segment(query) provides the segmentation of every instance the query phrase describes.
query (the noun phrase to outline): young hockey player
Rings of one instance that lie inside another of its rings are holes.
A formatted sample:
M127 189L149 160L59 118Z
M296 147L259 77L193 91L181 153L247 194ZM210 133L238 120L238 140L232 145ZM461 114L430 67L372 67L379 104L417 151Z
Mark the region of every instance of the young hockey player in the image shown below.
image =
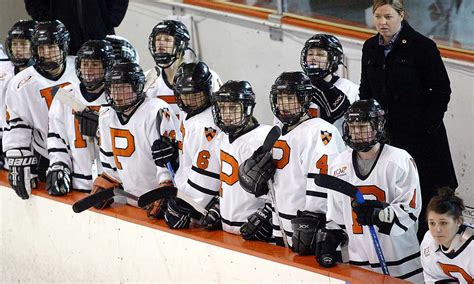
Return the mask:
M143 90L145 82L145 77L140 66L135 63L122 63L114 65L106 77L105 91L107 100L110 106L103 106L100 111L99 118L100 158L104 172L94 180L92 194L104 190L110 190L121 185L126 192L139 196L151 190L171 184L171 175L165 167L158 167L154 164L151 147L153 143L161 137L167 135L172 132L177 133L179 126L174 114L167 103L157 98L147 98ZM113 203L112 199L97 205L98 208L104 208ZM126 199L129 204L137 206L136 200Z
M301 254L314 254L316 229L325 225L326 199L326 189L315 186L312 175L320 173L326 174L329 165L336 156L345 149L343 141L336 128L320 118L309 118L308 113L310 98L313 88L309 78L302 72L284 72L276 80L271 89L270 100L273 112L278 119L283 123L282 134L273 147L273 161L267 153L256 152L240 166L239 172L241 185L250 192L258 196L268 193L267 181L270 180L270 187L274 187L274 192L270 191L269 195L274 195L273 206L273 232L277 245L291 245L293 250ZM272 179L271 166L276 169Z
M112 67L114 63L114 57L111 44L104 40L91 40L83 44L77 53L76 64L76 73L81 83L63 87L75 98L88 108L84 110L77 110L57 99L53 100L49 113L48 149L50 161L50 166L47 173L47 182L46 187L50 195L63 195L68 193L71 187L77 190L90 192L92 188L93 177L101 167L95 161L99 154L97 139L98 117L100 106L106 103L104 91L105 83L105 75Z
M455 196L453 191L449 188L441 188L437 196L431 199L427 206L427 218L429 230L425 235L420 248L425 283L474 283L474 228L464 224L462 214L465 208L463 202L459 197Z
M190 35L186 26L180 22L172 20L165 20L157 24L153 29L149 37L148 48L156 64L154 68L146 72L146 86L147 96L152 97L157 97L164 100L172 106L172 109L177 115L180 110L177 104L173 91L173 81L177 70L183 61L186 50L192 50L188 47L190 39ZM217 91L222 84L220 78L214 71L210 70L212 77L212 91Z
M220 145L220 158L221 170L220 174L221 186L220 209L223 230L235 234L240 234L247 239L259 239L264 241L270 238L272 234L271 219L271 211L268 205L265 210L265 200L258 198L244 190L238 181L239 166L246 160L261 146L271 127L266 125L260 125L253 115L255 103L255 95L250 84L246 81L228 81L212 96L214 121L219 128L223 131L218 138ZM260 226L266 226L266 234L253 234ZM267 209L266 222L257 222L264 213ZM207 222L212 224L212 219ZM256 214L257 210L260 214Z
M351 104L359 99L358 92L359 86L349 80L340 77L336 74L339 65L343 64L343 49L341 43L335 36L326 34L316 34L307 40L301 52L300 63L304 71L310 78L312 83L317 89L314 93L311 99L312 103L316 104L319 109L320 117L329 122L334 124L342 135L342 129L343 115Z
M170 139L164 137L154 143L152 149L154 154L155 162L158 166L164 166L168 162L176 163L179 148L179 167L175 177L175 182L178 189L178 195L182 194L191 199L202 207L206 207L218 193L220 184L219 175L220 171L219 162L219 151L217 137L221 130L214 123L211 107L212 74L207 65L201 61L197 63L183 63L178 69L174 81L174 92L177 104L181 110L179 117L181 122L180 130L182 138L178 145L174 145ZM190 212L193 207L180 198L170 200L165 218L170 228L184 228L188 226L191 217Z
M338 156L331 165L329 174L348 182L358 188L365 198L365 203L360 204L348 196L332 190L328 190L327 207L327 218L329 222L326 227L319 232L316 253L318 264L327 267L335 265L337 256L336 251L337 246L348 239L348 255L350 264L381 273L381 265L371 239L371 235L367 226L374 226L391 276L419 283L423 281L419 247L416 234L417 222L421 207L419 178L414 160L406 151L383 143L385 117L381 106L374 100L361 100L352 104L345 115L343 139L350 148Z
M54 95L59 88L77 82L73 59L67 57L69 40L69 34L64 25L58 21L39 23L34 31L33 38L32 52L35 62L33 66L27 68L16 75L10 82L6 96L6 105L9 116L8 125L4 132L3 147L9 166L9 181L12 187L22 199L28 199L31 193L31 188L35 188L39 176L39 181L45 181L49 158L46 142L48 133L48 112Z
M139 54L129 41L125 38L117 35L107 35L104 40L108 41L112 45L115 62L115 64L120 63L126 63L126 62L139 64Z
M31 51L33 32L38 22L31 20L26 21L21 20L16 22L8 32L5 44L5 50L8 57L7 59L0 59L0 148L1 148L3 133L3 128L7 127L6 118L6 112L5 99L8 83L15 75L24 69L32 65L33 61ZM4 168L4 163L3 150L0 154L0 168Z

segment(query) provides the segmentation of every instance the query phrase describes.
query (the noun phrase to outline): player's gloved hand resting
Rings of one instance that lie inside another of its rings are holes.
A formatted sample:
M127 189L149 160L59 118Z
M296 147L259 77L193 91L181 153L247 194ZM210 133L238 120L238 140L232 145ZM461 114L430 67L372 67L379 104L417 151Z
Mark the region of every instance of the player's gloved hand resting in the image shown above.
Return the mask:
M185 201L177 197L173 197L175 198L170 199L168 203L168 208L164 215L164 218L169 228L176 229L181 229L188 228L190 223L191 218L200 219L202 215L197 212L192 206Z
M314 254L316 245L316 237L318 229L324 228L326 223L326 219L325 214L308 211L307 210L303 211L297 210L297 217L292 219L291 223L293 231L292 240L292 250L300 255L310 255Z
M393 210L388 203L383 202L376 200L367 200L362 204L361 204L354 200L352 204L353 209L357 216L357 222L361 225L375 225L380 226L385 224L383 223L392 223L395 216Z
M315 253L317 262L322 266L328 268L335 266L340 259L340 255L337 251L338 246L347 242L348 238L346 233L342 230L331 230L324 228L317 231L316 248Z
M98 121L99 116L97 112L89 109L85 109L84 111L79 112L75 112L75 117L78 121L80 128L80 133L83 135L91 137L97 137Z
M268 193L268 186L267 182L272 178L275 172L276 167L273 161L273 157L271 152L262 152L261 147L254 152L250 158L240 165L239 170L239 180L242 187L248 192L255 195L257 197L264 195Z
M65 163L59 162L51 165L48 169L46 175L47 175L46 180L46 189L50 195L59 196L65 195L70 192L71 186L71 172L68 166Z
M215 230L222 229L222 226L220 210L220 197L218 196L214 196L213 198L206 207L207 212L208 212L203 218L201 223L203 227L204 227L209 230Z
M38 160L36 156L34 156L32 152L28 150L18 149L11 149L6 152L6 157L9 168L8 180L11 186L15 191L18 196L24 200L29 198L31 194L31 189L37 187L38 181L37 168L38 164Z
M248 217L248 222L241 226L240 231L242 238L246 240L258 240L266 242L270 240L272 236L272 232L273 228L272 223L272 212L269 204L266 204L265 206L259 209L254 213Z
M151 148L154 161L157 166L162 167L166 167L168 162L172 163L174 169L178 156L178 150L176 142L172 141L167 137L161 136L159 139L155 140Z

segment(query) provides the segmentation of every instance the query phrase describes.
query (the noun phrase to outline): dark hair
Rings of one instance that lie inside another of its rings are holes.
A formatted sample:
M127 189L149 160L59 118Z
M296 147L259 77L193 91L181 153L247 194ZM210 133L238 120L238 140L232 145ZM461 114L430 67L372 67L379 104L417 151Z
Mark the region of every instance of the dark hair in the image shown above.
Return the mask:
M431 210L438 214L447 214L455 219L462 217L462 213L465 208L464 204L462 199L458 197L454 194L454 190L448 187L443 187L438 190L438 195L432 198L428 203L426 211L426 216Z

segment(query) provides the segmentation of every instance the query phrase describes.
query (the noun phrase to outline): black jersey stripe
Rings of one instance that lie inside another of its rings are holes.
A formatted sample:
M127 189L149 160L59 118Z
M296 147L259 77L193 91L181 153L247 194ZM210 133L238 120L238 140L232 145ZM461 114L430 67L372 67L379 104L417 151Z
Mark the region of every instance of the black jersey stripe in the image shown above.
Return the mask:
M223 223L230 226L240 227L246 223L244 222L232 221L225 219L221 217L222 223Z
M413 254L403 258L399 260L392 261L388 261L386 262L387 266L397 266L405 263L412 260L420 257L420 252L417 252ZM368 261L351 261L353 260L349 261L350 264L358 266L366 266L370 265L372 268L376 268L381 267L380 263L371 263Z
M307 190L306 193L307 196L312 196L316 197L323 198L327 199L327 193L312 191Z
M93 176L92 178L92 175L84 175L76 173L73 173L72 176L74 178L89 180L92 180Z
M406 279L423 272L423 268L419 268L415 270L400 276L396 276L396 278L402 279Z
M211 172L198 168L194 166L192 166L192 170L200 174L216 179L220 180L220 175L215 173Z
M197 190L203 193L214 196L218 193L215 191L214 191L204 188L200 186L188 179L187 183L192 187Z
M112 157L113 156L113 152L108 152L104 150L100 147L99 149L102 154L108 157Z

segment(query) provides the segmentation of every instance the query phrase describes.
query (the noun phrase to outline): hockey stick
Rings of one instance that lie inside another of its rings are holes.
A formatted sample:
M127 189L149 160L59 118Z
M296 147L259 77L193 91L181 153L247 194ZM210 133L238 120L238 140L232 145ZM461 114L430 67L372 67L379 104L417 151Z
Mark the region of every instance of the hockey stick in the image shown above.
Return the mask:
M273 185L273 178L268 181L269 192L268 193L272 201L273 205L277 218L284 245L287 249L289 247L288 243L287 236L284 230L283 223L279 216L279 212L276 199L275 192ZM271 152L273 146L280 136L282 132L278 126L274 126L267 135L264 141L261 149L263 153L267 152Z
M359 189L353 185L343 180L333 176L320 174L316 174L316 176L314 179L316 185L330 189L338 192L348 196L355 199L359 204L363 204L365 201L363 196ZM368 225L369 229L375 250L383 272L386 275L390 275L383 253L381 246L373 225Z
M70 92L60 87L56 93L54 98L57 99L64 104L70 107L76 112L81 112L89 108L78 99ZM94 137L88 137L88 142L87 146L89 153L90 159L92 160L91 171L93 179L94 181L98 175L97 164L98 164L95 153L94 146L95 142Z
M159 109L158 112L156 119L156 129L159 136L159 137L163 136L161 134L161 124L163 117L163 109ZM175 184L174 178L175 176L175 174L170 162L167 162L166 164L167 168L170 173L172 178L173 184Z

